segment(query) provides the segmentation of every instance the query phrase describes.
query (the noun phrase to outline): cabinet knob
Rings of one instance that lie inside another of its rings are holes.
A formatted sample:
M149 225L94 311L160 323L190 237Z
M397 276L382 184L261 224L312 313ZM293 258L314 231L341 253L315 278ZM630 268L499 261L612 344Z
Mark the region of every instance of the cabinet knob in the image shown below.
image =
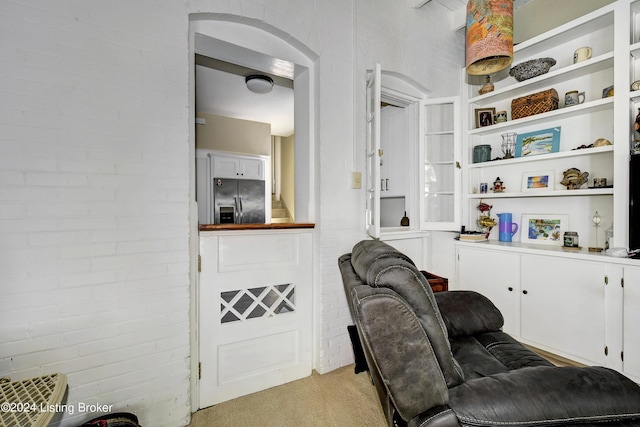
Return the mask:
M513 291L513 287L508 287L508 291L511 292Z
M522 293L526 295L528 294L528 291L527 290L523 290Z

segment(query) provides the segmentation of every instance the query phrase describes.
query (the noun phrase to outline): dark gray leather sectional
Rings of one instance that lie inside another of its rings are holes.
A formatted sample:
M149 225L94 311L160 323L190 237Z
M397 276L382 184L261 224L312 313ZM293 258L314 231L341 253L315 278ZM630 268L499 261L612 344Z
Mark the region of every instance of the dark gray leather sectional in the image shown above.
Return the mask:
M472 291L454 291L433 293L425 278L408 257L383 242L366 240L356 244L351 253L340 257L339 264L347 297L370 371L389 424L432 427L459 426L555 426L640 426L640 387L618 372L602 367L557 367L501 331L503 318L499 310L485 297Z

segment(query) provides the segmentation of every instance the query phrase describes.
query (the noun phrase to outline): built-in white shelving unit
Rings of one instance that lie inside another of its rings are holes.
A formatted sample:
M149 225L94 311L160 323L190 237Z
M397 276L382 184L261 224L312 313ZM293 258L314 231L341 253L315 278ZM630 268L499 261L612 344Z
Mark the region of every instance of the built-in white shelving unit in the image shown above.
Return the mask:
M477 95L483 80L464 75L463 105L466 109L463 121L463 168L466 172L462 191L465 198L463 220L468 228L476 229L477 209L480 200L493 206L491 213L510 212L519 224L522 214L568 214L571 231L577 231L585 247L593 246L597 236L599 242L604 242L604 230L616 226L616 240L622 245L626 238L626 183L621 182L629 173L615 174L616 169L624 170L628 168L625 160L629 149L628 107L624 106L626 137L620 138L621 131L616 131L616 116L621 104L613 97L603 97L604 89L614 85L616 96L628 97L628 76L621 78L617 67L629 67L627 58L618 58L618 44L625 44L627 52L631 45L629 40L620 40L616 28L624 7L620 2L616 2L515 46L513 66L532 59L552 57L557 61L548 73L519 82L505 71L493 77L495 90L482 95ZM559 151L549 154L503 159L501 134L511 132L523 134L552 128L560 129ZM514 120L511 116L511 100L553 88L559 95L559 109ZM525 176L539 171L553 173L553 187L545 191L528 191L521 185ZM568 190L561 183L563 172L570 168L576 168L589 173L589 179L579 190ZM476 110L493 109L508 112L508 121L483 127L476 127ZM474 146L486 144L492 147L492 162L473 163ZM585 103L573 106L564 106L564 94L574 89L585 93ZM486 183L489 188L499 176L507 189L501 193L479 193L481 184ZM577 63L573 62L574 50L584 46L592 47L592 58ZM600 138L608 139L614 145L594 148L578 148L591 145ZM606 178L609 188L593 188L593 178ZM597 210L603 221L597 231L592 225L591 218ZM498 240L498 232L493 230L490 239ZM524 226L514 239L519 242Z

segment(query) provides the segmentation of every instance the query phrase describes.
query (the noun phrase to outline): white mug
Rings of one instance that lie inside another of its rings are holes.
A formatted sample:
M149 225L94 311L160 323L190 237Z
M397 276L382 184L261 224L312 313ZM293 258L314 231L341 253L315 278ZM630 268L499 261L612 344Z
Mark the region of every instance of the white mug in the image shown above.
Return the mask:
M579 62L584 61L592 57L592 49L589 47L581 47L574 52L573 60L574 64Z
M585 100L585 92L579 92L576 90L568 92L565 95L565 107L566 107L583 103Z

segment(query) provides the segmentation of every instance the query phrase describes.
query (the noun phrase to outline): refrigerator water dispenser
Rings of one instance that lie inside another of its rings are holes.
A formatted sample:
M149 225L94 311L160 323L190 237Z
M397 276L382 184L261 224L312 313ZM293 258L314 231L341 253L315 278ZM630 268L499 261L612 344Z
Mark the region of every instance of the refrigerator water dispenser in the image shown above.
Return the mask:
M235 208L232 206L221 206L220 209L220 224L231 224L235 223Z

